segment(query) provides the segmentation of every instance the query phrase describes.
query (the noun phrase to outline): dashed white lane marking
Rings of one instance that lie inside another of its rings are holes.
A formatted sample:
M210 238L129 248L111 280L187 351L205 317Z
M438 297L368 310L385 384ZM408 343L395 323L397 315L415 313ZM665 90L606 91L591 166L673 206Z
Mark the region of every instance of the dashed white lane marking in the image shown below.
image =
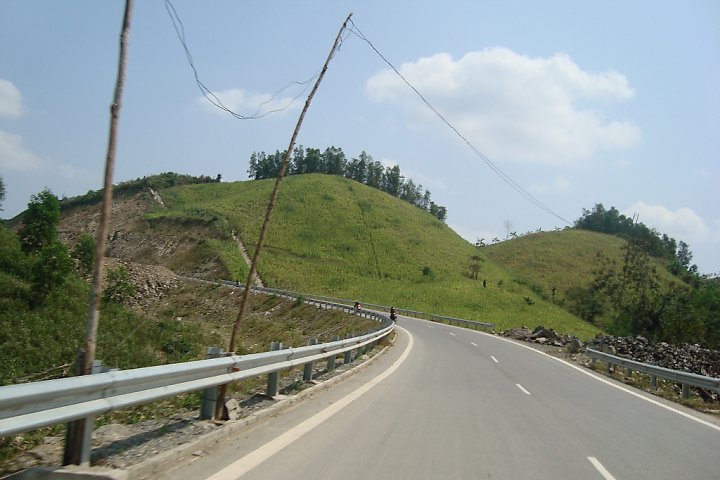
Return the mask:
M479 345L475 344L477 343L471 342L471 346L472 345L476 347Z
M412 334L404 328L397 326L396 328L403 330L409 337L409 342L402 354L387 370L336 402L262 446L246 455L208 478L208 480L236 480L303 436L341 410L355 400L360 397L382 381L396 371L407 358L413 347L414 341Z
M449 335L452 336L456 336L456 334L451 332L449 332Z
M515 341L502 337L494 336L488 333L478 332L480 334L513 344L519 347L527 349L554 361L561 363L585 375L637 398L701 424L715 430L720 431L720 426L680 410L669 405L667 405L620 385L614 383L588 370L572 364L564 360Z
M490 357L495 363L499 363L498 362L497 358L491 355Z
M516 385L521 391L527 395L531 395L532 394L521 385L520 384L516 384Z
M615 480L615 477L607 471L607 469L594 457L586 457L590 462L598 471L602 475L605 480Z

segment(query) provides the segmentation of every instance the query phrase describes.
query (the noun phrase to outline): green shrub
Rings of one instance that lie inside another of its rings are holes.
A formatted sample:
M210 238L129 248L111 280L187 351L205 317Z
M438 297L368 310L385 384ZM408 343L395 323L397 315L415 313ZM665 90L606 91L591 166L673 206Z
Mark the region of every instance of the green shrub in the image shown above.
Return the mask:
M133 298L136 293L137 288L131 281L129 272L123 265L116 268L108 270L106 279L106 283L102 293L102 299L106 302L110 302L120 304L126 304L129 300Z

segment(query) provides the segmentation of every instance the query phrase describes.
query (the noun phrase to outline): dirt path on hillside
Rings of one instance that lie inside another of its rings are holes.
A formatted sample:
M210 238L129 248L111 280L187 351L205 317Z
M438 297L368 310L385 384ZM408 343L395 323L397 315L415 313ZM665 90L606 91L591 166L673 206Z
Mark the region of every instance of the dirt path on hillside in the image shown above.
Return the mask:
M236 243L241 254L245 262L249 270L252 263L245 246L240 236L233 230L231 234ZM256 286L263 288L265 287L264 283L261 278L260 273L256 271L255 280L254 282Z

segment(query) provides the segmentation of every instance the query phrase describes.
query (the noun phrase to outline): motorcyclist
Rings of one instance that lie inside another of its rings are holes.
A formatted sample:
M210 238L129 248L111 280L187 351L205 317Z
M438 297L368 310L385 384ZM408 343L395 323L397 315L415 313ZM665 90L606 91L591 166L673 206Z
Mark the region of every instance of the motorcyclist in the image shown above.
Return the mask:
M394 306L392 306L390 310L390 317L392 321L396 322L397 318L397 316L396 312L394 308Z

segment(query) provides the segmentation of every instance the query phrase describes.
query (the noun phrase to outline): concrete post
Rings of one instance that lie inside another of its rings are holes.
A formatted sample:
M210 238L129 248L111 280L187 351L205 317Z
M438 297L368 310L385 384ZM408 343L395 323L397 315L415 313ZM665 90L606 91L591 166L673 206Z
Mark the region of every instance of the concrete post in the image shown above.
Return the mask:
M314 368L314 362L312 361L304 364L303 379L305 382L309 382L312 380L312 376ZM309 347L311 345L315 345L318 343L317 338L311 338L307 341Z
M200 418L205 420L212 419L215 411L216 404L218 393L218 386L203 389L200 412ZM206 355L206 359L217 358L222 356L224 351L219 347L208 347Z
M274 397L278 394L279 372L273 372L268 374L267 396ZM272 342L270 350L273 351L282 350L282 343L278 342Z
M80 455L80 466L90 466L92 447L92 434L94 427L94 423L97 417L96 415L91 415L83 419L85 426L83 430L82 445ZM105 369L101 360L94 359L92 363L91 374L103 373Z
M348 364L352 362L353 358L352 354L352 350L347 350L344 354L344 364ZM346 339L350 339L354 336L352 333L348 333L346 337Z
M327 372L334 371L336 367L336 355L331 355L333 356L328 357L327 366ZM331 337L331 342L334 342L339 340L339 338L336 334Z

